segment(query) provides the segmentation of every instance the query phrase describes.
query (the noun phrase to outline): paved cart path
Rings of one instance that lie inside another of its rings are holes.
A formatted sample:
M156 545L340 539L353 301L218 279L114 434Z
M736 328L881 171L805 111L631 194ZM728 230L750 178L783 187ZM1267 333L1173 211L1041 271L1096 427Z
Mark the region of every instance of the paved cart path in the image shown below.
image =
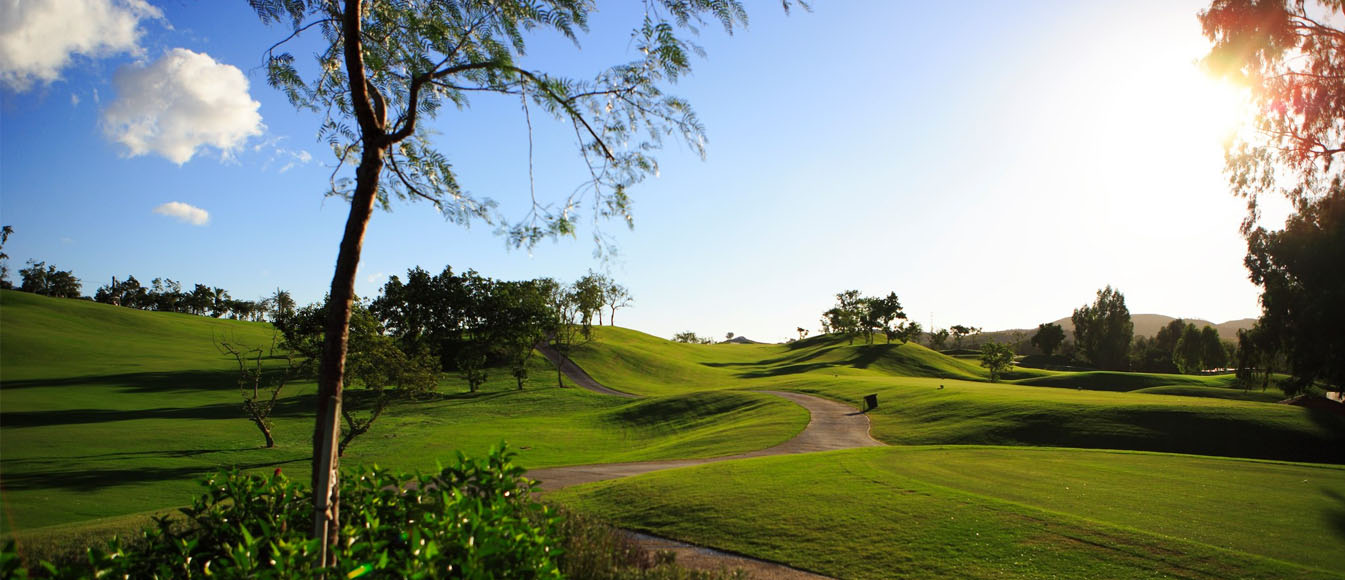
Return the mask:
M661 470L732 460L766 456L803 453L885 445L869 436L870 423L868 417L845 404L805 394L777 391L760 391L790 400L810 411L810 421L804 430L789 440L769 448L735 455L707 458L571 466L530 470L528 476L539 481L544 492L574 485L631 476ZM674 551L679 563L699 569L741 568L749 572L754 578L787 580L827 578L818 575L772 562L750 558L649 535L631 532L632 537L648 551ZM538 350L559 367L570 380L581 387L604 394L632 398L636 395L615 390L600 384L574 363L554 350L539 344Z

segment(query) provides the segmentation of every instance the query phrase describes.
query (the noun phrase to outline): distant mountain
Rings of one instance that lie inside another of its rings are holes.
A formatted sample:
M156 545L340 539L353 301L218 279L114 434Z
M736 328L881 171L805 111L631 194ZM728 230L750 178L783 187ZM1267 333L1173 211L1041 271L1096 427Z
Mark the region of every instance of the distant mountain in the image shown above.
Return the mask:
M1236 341L1238 330L1251 328L1257 320L1250 318L1229 321L1217 324L1203 319L1184 318L1185 323L1193 324L1199 329L1207 325L1215 327L1221 339L1225 340ZM1159 330L1176 318L1157 314L1132 314L1131 318L1134 325L1134 334L1138 336L1155 336ZM1070 317L1066 317L1053 322L1061 325L1068 336L1072 336L1074 326ZM1034 328L1029 332L1035 332Z
M1250 318L1229 321L1217 324L1203 319L1184 318L1185 322L1196 325L1198 329L1208 325L1215 327L1221 339L1236 342L1238 330L1251 328L1257 320ZM1135 335L1151 337L1175 318L1170 316L1155 314L1131 314ZM1012 343L1019 339L1028 340L1036 331L1036 327L1025 329L1011 329L983 332L969 342L978 345L988 342ZM1065 332L1067 340L1072 340L1074 327L1071 318L1067 317L1052 322L1060 325Z

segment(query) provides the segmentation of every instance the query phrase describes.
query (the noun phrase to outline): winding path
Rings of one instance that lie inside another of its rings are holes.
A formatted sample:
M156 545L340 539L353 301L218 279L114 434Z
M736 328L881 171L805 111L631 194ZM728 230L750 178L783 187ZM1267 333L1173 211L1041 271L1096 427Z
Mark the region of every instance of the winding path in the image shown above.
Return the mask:
M571 466L531 470L527 475L540 482L541 491L555 490L574 485L631 476L655 471L723 461L775 455L781 455L886 445L869 436L870 423L868 417L845 404L809 395L779 391L760 391L790 400L810 411L810 421L803 431L789 440L769 448L735 455L707 458ZM722 567L746 569L754 578L787 580L827 578L772 562L754 559L643 534L631 533L636 542L651 551L671 550L677 554L679 562L693 567L714 569ZM638 396L609 388L597 382L572 361L545 345L538 345L538 351L558 366L571 381L582 387L603 394L633 398Z

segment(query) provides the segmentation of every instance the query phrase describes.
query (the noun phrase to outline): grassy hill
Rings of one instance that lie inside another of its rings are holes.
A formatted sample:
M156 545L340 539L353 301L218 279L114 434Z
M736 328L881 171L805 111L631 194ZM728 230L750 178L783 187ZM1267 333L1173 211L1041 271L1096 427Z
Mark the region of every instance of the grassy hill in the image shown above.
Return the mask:
M480 393L468 393L457 377L443 376L435 401L398 404L349 450L345 462L427 470L457 450L476 453L508 439L526 467L724 455L768 447L794 436L808 421L806 410L757 390L793 390L858 405L865 395L878 394L880 406L868 412L874 437L903 448L783 458L656 475L575 493L575 504L637 526L850 577L882 577L884 570L923 575L1110 577L1173 575L1252 577L1310 577L1341 572L1315 555L1332 553L1345 512L1340 468L1205 457L1216 456L1345 463L1345 417L1276 403L1228 387L1226 378L1118 373L1066 373L1016 369L1011 383L990 383L976 362L943 355L916 344L861 344L827 336L786 344L678 344L632 330L602 327L572 357L601 383L648 397L632 401L554 385L554 371L537 356L529 368L534 383L519 392L507 372L496 370ZM222 467L268 470L280 467L292 477L307 478L313 384L299 381L289 389L276 416L277 449L264 449L255 428L242 417L232 361L214 349L217 338L269 345L269 325L150 312L1 291L0 307L0 530L61 543L80 533L92 537L144 521L143 512L180 505L197 492L197 478ZM1263 548L1253 549L1240 530L1277 530ZM1169 513L1129 514L1147 500ZM1177 452L1185 455L1120 453L1095 449Z
M1022 377L1011 383L985 383L985 371L972 361L950 357L913 343L865 345L826 335L784 345L692 345L675 343L635 331L607 327L595 329L594 340L576 349L573 358L600 382L637 394L665 394L727 388L795 390L848 402L859 407L865 394L879 394L880 407L869 413L874 437L892 444L982 444L1127 449L1238 457L1345 463L1345 416L1273 403L1268 395L1248 396L1230 387L1232 377L1100 372L1064 373L1017 368L1009 377Z
M272 470L278 466L293 477L308 478L314 384L300 381L288 389L275 415L277 448L265 449L256 428L244 417L236 384L236 363L215 350L213 339L226 335L239 342L270 344L270 325L137 310L0 290L0 500L4 505L0 531L11 531L140 512L184 504L198 492L197 478L221 468ZM442 377L438 401L397 404L367 434L353 443L344 460L404 469L431 469L457 452L480 453L502 440L509 441L526 467L723 455L767 447L791 438L807 424L807 412L772 395L734 392L680 392L666 398L636 401L607 397L575 388L555 388L555 372L536 356L529 370L535 382L520 392L507 371L495 370L480 393L470 394L455 376Z
M817 456L780 456L686 468L562 490L555 498L574 508L607 517L628 528L765 558L840 578L1339 578L1345 571L1339 552L1345 545L1340 526L1345 516L1345 467L1112 451L986 447L898 447L836 451Z

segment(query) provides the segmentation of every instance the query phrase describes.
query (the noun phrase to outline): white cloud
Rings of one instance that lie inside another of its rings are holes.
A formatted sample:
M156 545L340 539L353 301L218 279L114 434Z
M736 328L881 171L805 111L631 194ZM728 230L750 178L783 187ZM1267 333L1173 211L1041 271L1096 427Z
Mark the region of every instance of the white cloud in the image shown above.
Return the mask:
M250 137L261 135L264 129L258 109L261 105L249 96L247 79L237 67L217 62L207 55L176 47L151 65L125 66L114 75L118 96L103 112L103 130L109 138L125 146L132 157L153 152L181 165L191 159L199 148L214 147L226 159Z
M139 25L143 19L163 19L162 11L143 0L0 0L0 83L20 92L27 90L35 81L45 84L59 79L61 72L76 54L94 58L123 54L140 54L139 40L143 33Z
M284 173L298 165L304 165L310 163L313 159L311 154L304 150L292 150L277 148L277 155L289 156L289 161L277 171L280 173Z
M173 217L183 222L198 226L202 226L207 224L209 220L209 214L206 210L189 205L181 202L173 201L154 208L154 213Z
M70 98L72 107L77 107L80 102L80 97L75 93L71 93Z

